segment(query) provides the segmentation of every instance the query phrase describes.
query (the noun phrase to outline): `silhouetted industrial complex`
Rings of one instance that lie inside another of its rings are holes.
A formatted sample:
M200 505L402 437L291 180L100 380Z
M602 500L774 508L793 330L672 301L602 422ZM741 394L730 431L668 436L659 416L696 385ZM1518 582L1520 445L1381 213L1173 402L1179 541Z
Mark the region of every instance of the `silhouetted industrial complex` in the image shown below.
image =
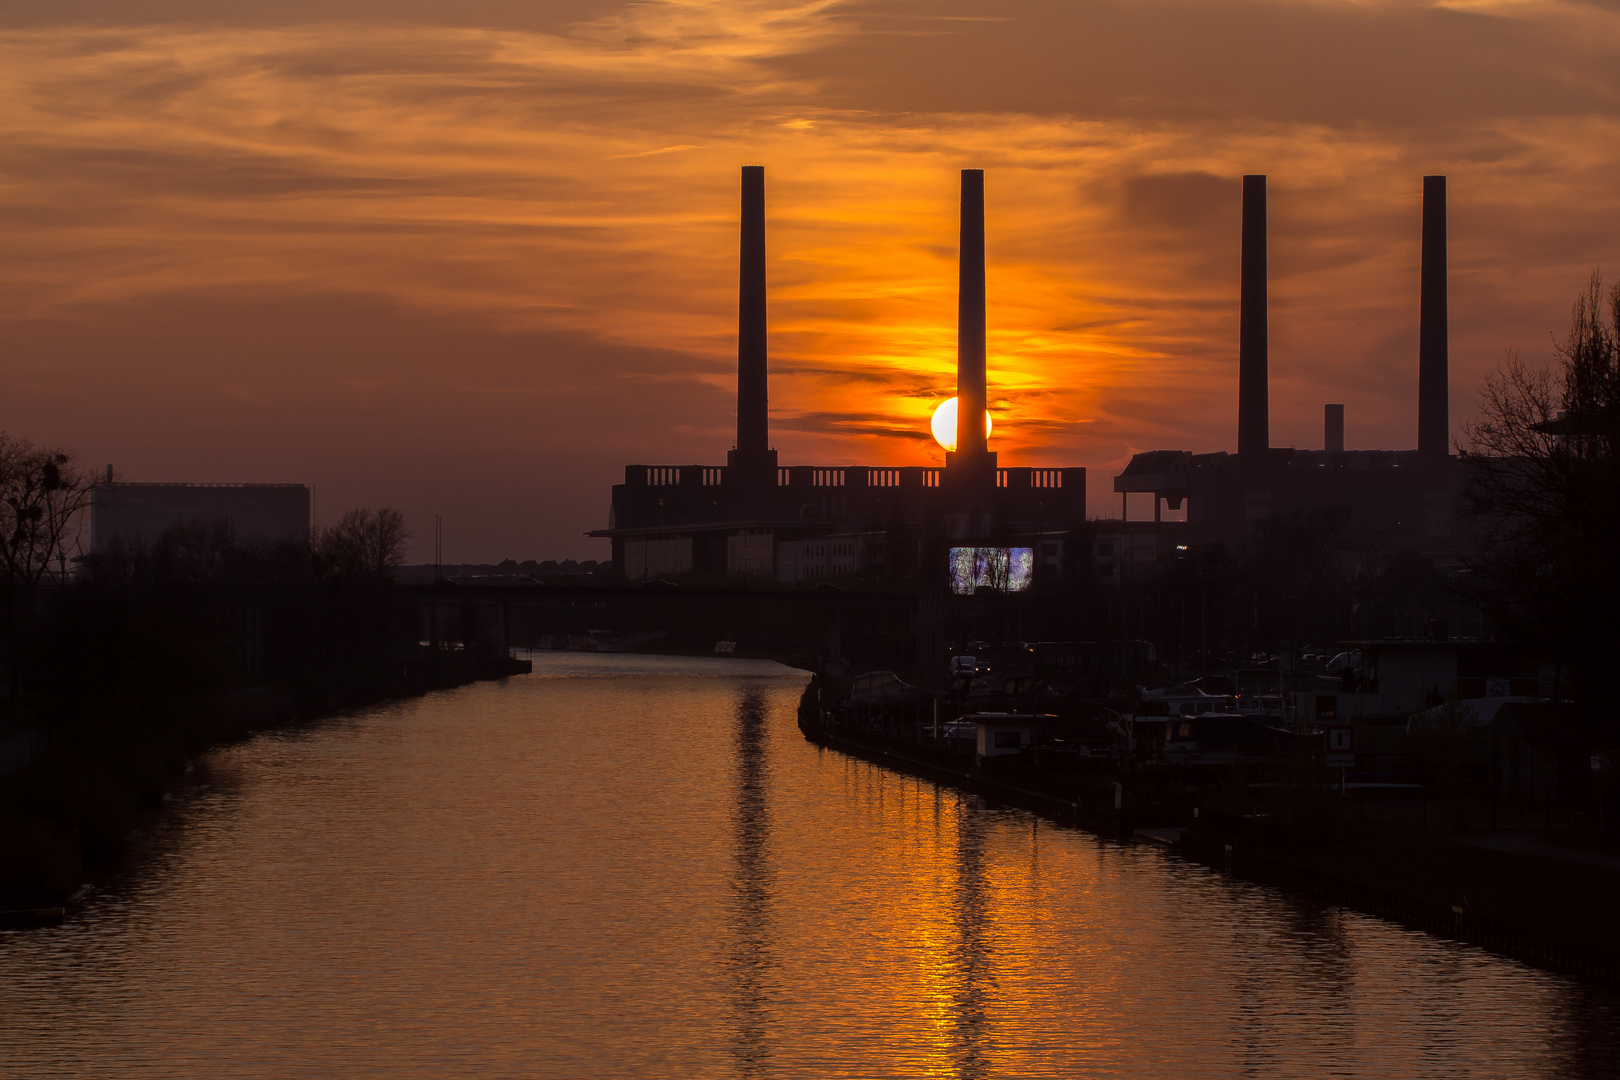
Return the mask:
M1417 450L1345 450L1343 404L1325 405L1323 450L1279 449L1270 446L1268 393L1266 177L1244 176L1243 192L1238 454L1161 450L1137 454L1114 482L1115 493L1151 493L1156 521L1164 508L1185 509L1185 528L1176 534L1238 545L1256 520L1323 507L1348 508L1353 526L1380 547L1418 549L1434 555L1455 551L1463 540L1452 531L1451 504L1456 487L1455 461L1449 453L1446 240L1446 177L1424 177Z
M743 167L737 444L725 465L631 465L613 492L610 527L590 534L612 538L614 566L629 579L687 574L800 581L814 578L863 574L885 581L908 580L933 559L946 559L947 549L1025 552L1026 565L1007 567L993 557L978 570L992 577L1056 570L1064 564L1064 541L1085 519L1086 469L1000 467L983 428L986 397L984 191L982 170L963 170L958 345L958 448L942 467L780 465L768 439L764 209L764 169Z
M1351 525L1376 546L1442 553L1458 548L1449 510L1456 481L1448 446L1445 177L1425 177L1417 450L1345 450L1343 405L1326 405L1323 450L1274 449L1269 437L1266 177L1243 179L1238 445L1236 454L1162 450L1137 454L1114 482L1114 492L1152 494L1155 520L1086 523L1086 469L1001 467L981 425L987 402L983 172L962 172L958 349L957 451L947 453L945 467L781 466L769 444L763 167L742 169L737 442L725 465L631 465L613 492L609 527L590 535L612 539L614 568L628 580L684 575L798 581L859 575L875 581L910 582L927 566L950 569L957 592L988 584L995 588L1081 567L1117 582L1136 563L1154 564L1172 546L1207 540L1240 545L1256 520L1323 507L1346 507ZM1165 506L1186 510L1184 521L1162 521Z

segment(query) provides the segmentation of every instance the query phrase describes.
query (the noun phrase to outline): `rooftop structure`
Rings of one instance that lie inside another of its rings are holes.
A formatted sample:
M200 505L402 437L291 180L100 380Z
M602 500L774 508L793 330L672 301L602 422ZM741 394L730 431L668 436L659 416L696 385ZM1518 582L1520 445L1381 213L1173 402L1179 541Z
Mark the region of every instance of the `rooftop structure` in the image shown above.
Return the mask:
M724 465L629 465L623 483L614 487L608 528L589 534L612 539L614 567L629 580L691 573L797 581L858 571L885 580L906 580L934 556L938 541L1001 544L1069 530L1085 521L1085 468L1000 467L981 424L988 395L985 335L984 176L982 170L963 170L958 343L958 450L947 453L945 467L780 465L769 440L763 167L746 165L742 171L737 440Z

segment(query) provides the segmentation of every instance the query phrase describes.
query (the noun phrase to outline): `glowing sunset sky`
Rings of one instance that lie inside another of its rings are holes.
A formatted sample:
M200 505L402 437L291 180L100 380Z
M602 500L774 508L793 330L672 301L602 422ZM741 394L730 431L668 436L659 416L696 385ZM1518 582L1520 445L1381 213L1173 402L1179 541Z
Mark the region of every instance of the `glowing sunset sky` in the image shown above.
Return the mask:
M626 463L720 463L734 436L738 166L766 165L773 437L785 463L924 463L940 459L927 418L953 392L958 169L986 169L991 402L1003 464L1088 465L1094 512L1114 508L1110 479L1134 451L1235 449L1239 184L1243 172L1270 174L1272 443L1320 447L1322 402L1345 402L1350 446L1414 446L1421 176L1450 175L1452 428L1469 417L1478 385L1512 347L1541 360L1590 270L1620 254L1620 5L1531 1L1450 3L1214 0L543 3L329 0L248 6L191 0L11 1L0 12L1 429L66 446L133 479L314 483L322 518L356 504L401 506L424 541L444 514L448 560L607 555L582 532L605 524L609 489Z

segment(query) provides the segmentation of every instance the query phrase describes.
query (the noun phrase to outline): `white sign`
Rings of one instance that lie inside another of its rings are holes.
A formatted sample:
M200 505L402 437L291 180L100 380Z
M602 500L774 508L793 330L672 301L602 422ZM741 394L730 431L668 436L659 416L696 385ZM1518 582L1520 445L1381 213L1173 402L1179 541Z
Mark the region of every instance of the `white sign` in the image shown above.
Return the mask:
M1353 767L1355 763L1354 742L1354 728L1349 725L1334 725L1326 728L1327 740L1326 764L1330 767L1341 768Z

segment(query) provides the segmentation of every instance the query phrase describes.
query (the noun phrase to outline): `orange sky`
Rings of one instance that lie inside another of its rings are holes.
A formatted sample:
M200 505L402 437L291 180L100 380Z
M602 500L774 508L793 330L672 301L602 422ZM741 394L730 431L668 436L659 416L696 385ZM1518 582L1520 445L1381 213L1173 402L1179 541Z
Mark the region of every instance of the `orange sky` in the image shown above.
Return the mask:
M1320 446L1322 402L1345 402L1350 446L1414 446L1420 176L1450 175L1453 433L1508 347L1541 360L1580 286L1620 237L1620 8L1611 3L1148 0L905 3L293 2L245 19L233 4L195 0L13 0L0 15L0 429L67 446L134 479L314 483L321 518L353 505L398 504L424 539L444 515L447 559L601 557L606 547L579 534L605 523L609 487L626 462L721 462L732 441L738 166L767 166L773 440L787 463L922 463L938 459L926 417L953 390L957 170L986 168L993 443L1004 463L1088 465L1094 512L1112 510L1111 477L1135 450L1234 448L1239 175L1271 176L1272 443Z

